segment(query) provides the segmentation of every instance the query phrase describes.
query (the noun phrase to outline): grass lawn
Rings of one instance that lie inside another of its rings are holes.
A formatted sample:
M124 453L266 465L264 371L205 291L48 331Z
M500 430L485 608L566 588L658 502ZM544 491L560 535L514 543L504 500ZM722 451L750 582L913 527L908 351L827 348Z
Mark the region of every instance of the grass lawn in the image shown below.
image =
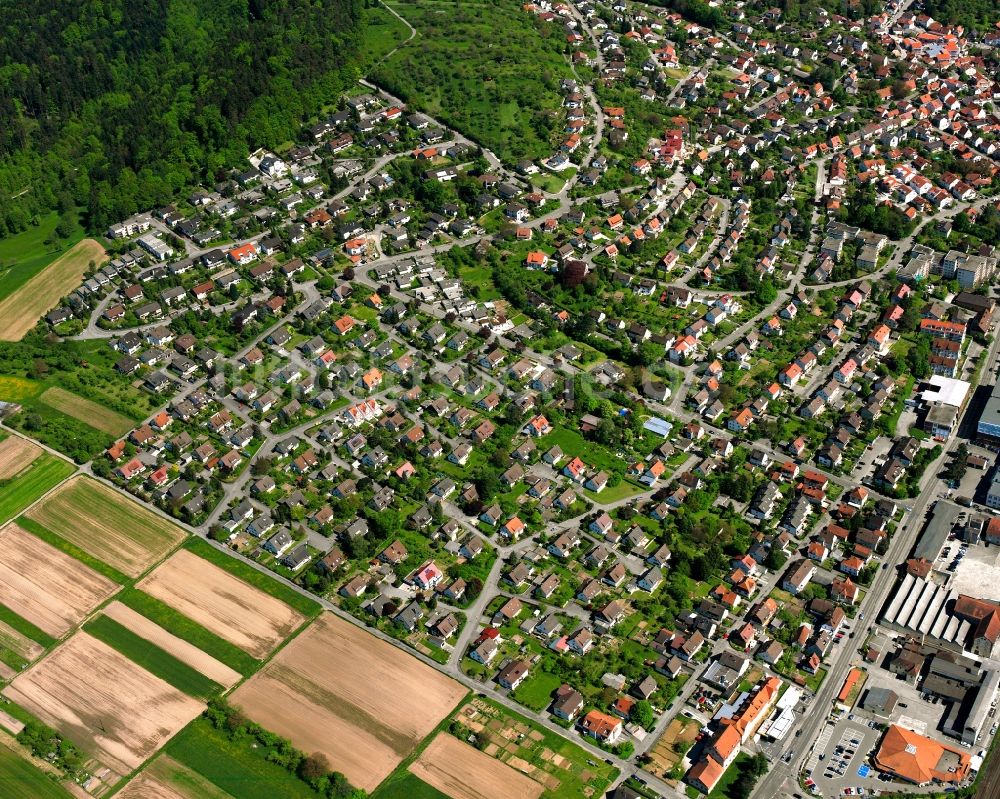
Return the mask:
M404 770L390 776L370 795L370 799L449 799L449 797L421 780L410 772Z
M73 464L48 453L43 453L28 468L13 479L0 483L0 524L15 516L33 503L48 491L68 477L76 470Z
M559 192L563 187L567 179L572 176L575 170L567 170L568 174L538 173L531 176L530 179L531 184L540 188L544 191L553 194Z
M0 299L7 297L19 288L32 277L40 272L61 254L82 239L84 230L77 226L71 237L50 245L44 243L51 236L60 218L55 211L40 218L39 226L33 226L18 234L0 239Z
M141 637L107 616L100 615L84 625L84 630L105 643L140 666L184 693L196 698L207 699L221 692L223 687L154 644Z
M135 589L127 589L116 597L122 603L151 620L169 632L195 646L216 659L244 675L250 675L258 669L261 663L234 645L216 635L199 624L187 618L159 600Z
M51 775L45 773L30 762L5 746L0 744L0 796L16 799L71 799L71 794L60 786Z
M608 504L627 497L645 490L641 487L629 481L623 479L617 486L609 486L599 493L585 489L584 494L597 503L603 503Z
M729 791L730 787L740 775L739 766L742 762L751 759L747 754L740 754L727 769L713 790L708 796L708 799L729 799Z
M552 432L538 439L536 443L539 451L543 452L557 444L568 458L579 457L590 467L610 472L622 470L624 463L605 448L593 442L587 441L580 433L561 426L556 426Z
M542 672L538 672L523 682L514 692L513 697L518 702L535 711L542 711L550 704L554 692L562 682L557 676Z
M190 538L184 546L197 555L222 568L244 581L280 600L309 618L316 617L322 608L317 602L245 563L216 549L200 538Z
M403 22L381 5L365 8L363 12L364 22L361 49L366 69L383 59L386 54L406 40L409 35L409 31Z
M171 740L163 750L172 758L197 773L236 799L272 799L277 796L286 799L315 799L318 795L295 776L276 764L265 759L269 751L263 747L251 748L250 738L237 742L230 740L203 718L198 718Z

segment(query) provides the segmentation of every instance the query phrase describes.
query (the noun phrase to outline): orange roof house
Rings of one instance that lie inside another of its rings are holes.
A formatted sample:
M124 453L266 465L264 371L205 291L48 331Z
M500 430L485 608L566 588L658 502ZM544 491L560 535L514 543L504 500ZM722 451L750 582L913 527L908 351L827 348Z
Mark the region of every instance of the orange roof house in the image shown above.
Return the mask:
M968 773L970 762L969 755L897 725L890 725L875 756L876 767L899 778L917 785L924 785L932 782L957 783L965 779Z

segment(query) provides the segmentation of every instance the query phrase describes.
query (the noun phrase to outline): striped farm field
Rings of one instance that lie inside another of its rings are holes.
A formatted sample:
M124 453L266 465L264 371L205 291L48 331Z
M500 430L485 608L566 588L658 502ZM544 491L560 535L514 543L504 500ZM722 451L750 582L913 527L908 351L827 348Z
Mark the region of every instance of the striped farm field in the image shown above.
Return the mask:
M90 555L130 577L137 577L161 559L185 537L184 531L172 523L112 489L90 478L78 477L65 483L28 513L27 517Z
M57 305L59 300L79 285L91 261L101 262L107 257L103 246L94 239L84 239L71 248L9 295L0 301L0 341L19 341L33 328L40 318Z
M92 427L113 437L118 437L123 435L135 426L135 421L100 404L84 398L58 387L53 386L45 390L39 399L44 404L87 424Z
M43 451L41 447L29 440L12 435L0 441L0 480L10 479L18 474L31 464Z
M72 474L76 467L67 461L45 452L33 461L28 468L21 471L13 478L0 482L0 523L7 521L19 513Z

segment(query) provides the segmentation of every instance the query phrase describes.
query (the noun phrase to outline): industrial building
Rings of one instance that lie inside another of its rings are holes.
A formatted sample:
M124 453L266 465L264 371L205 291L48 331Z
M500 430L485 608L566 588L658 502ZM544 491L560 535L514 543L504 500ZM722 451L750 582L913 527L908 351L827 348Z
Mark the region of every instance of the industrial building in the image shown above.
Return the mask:
M1000 443L1000 384L993 385L991 396L984 407L977 426L977 433L979 437L995 444Z
M963 652L975 626L967 620L960 618L952 613L957 596L955 592L935 583L904 574L902 581L885 610L882 619L883 625L894 630L912 635L920 640L931 639L934 643L957 652Z

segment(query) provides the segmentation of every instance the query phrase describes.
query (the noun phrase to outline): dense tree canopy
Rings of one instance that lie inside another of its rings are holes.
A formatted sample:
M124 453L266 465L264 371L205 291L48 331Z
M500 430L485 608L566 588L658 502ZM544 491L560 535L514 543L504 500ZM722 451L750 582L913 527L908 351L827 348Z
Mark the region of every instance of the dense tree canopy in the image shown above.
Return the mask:
M0 235L24 228L35 213L55 207L83 206L92 227L99 228L128 214L170 200L179 189L198 180L215 178L246 155L248 147L273 146L294 138L300 123L339 95L356 76L355 55L361 0L41 0L31 3L0 1Z

